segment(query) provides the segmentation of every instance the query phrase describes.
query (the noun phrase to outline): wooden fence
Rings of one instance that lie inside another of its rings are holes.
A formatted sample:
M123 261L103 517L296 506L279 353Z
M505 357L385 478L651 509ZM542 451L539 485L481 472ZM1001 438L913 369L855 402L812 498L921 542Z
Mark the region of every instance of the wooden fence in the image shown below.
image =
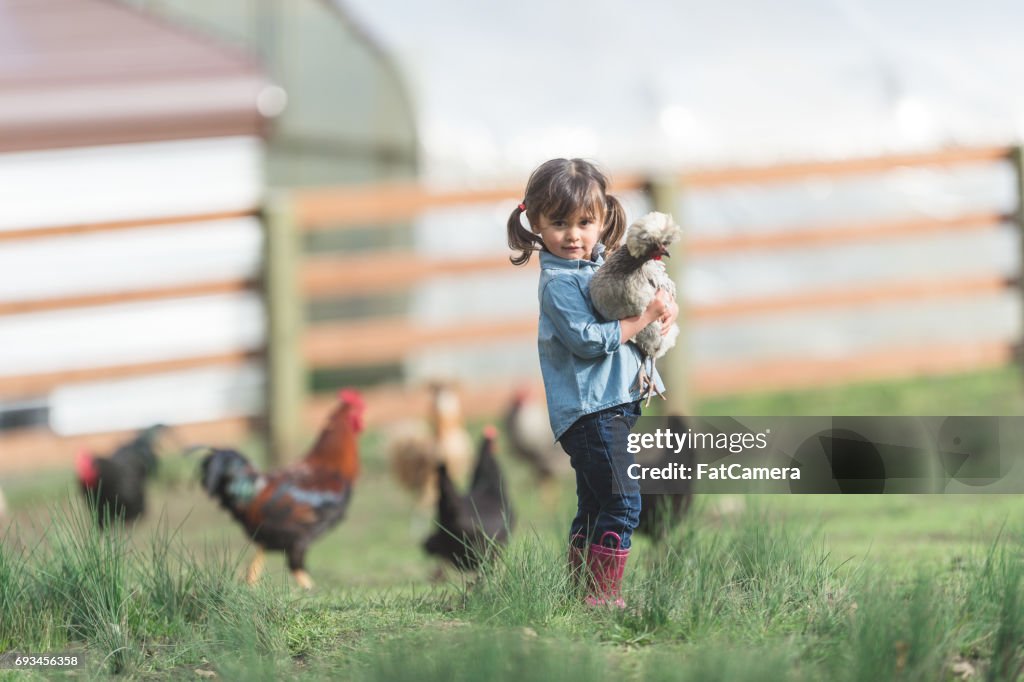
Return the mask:
M238 366L264 357L263 351L240 350L154 361L114 364L66 370L0 376L0 401L10 403L42 398L60 387L81 383L132 378L198 368ZM64 438L42 426L0 431L0 474L24 473L40 469L68 465L76 448L84 447L98 451L106 451L129 435L130 431L103 431ZM226 279L154 287L111 293L87 294L0 302L0 326L9 316L34 313L67 311L131 302L153 302L189 297L199 297L259 289L259 283L251 279ZM147 228L173 228L180 225L254 216L258 213L254 210L89 224L63 225L32 229L0 231L0 249L8 244L49 238L101 233L114 233ZM179 426L178 432L188 442L238 442L252 430L251 420L246 418L223 418Z
M430 209L520 201L520 185L478 190L435 192L415 184L308 189L269 195L263 215L266 228L263 282L233 280L113 294L0 304L0 316L99 305L112 302L142 301L237 291L262 286L268 313L266 353L246 352L62 372L0 377L0 398L38 397L64 384L266 359L268 391L267 414L272 452L279 458L292 457L332 403L334 396L308 393L310 371L332 368L357 368L396 362L424 347L457 347L536 336L536 318L467 322L440 328L421 328L403 316L309 323L304 312L313 299L407 291L433 279L510 270L507 256L426 259L409 251L376 251L356 256L305 254L302 241L317 231L362 229L389 221L408 221ZM1010 362L1016 350L1007 343L979 342L884 350L824 361L803 357L720 366L687 367L685 345L663 365L672 386L672 409L686 409L689 397L799 387L910 374L958 371ZM1012 163L1016 172L1018 200L1024 193L1020 148L993 147L830 162L685 172L654 178L638 176L616 177L615 192L647 191L656 209L677 213L678 202L692 193L737 185L785 183L816 176L831 178L877 175L896 168ZM706 256L752 250L766 251L911 238L920 239L955 232L996 229L1008 223L1024 225L1021 201L1011 214L971 213L951 219L918 219L773 230L770 234L704 237L690 225L682 259L675 254L673 264L679 268ZM867 287L750 298L721 304L693 306L681 312L681 326L748 315L885 302L912 302L941 297L987 295L1020 284L995 275L879 283ZM426 396L412 395L400 385L369 390L370 422L383 423L392 416L424 413ZM0 450L6 458L52 451L65 462L69 445L46 430L0 432ZM158 221L67 226L0 234L0 247L13 240L170 224L232 216L188 216ZM185 426L187 440L239 441L253 426L249 420L235 419ZM466 386L463 397L469 414L494 414L504 405L512 388ZM107 433L76 438L74 443L103 448L125 434ZM33 454L25 469L45 465L45 455Z
M269 420L276 452L293 452L303 433L320 420L332 401L330 396L304 396L309 370L343 367L351 368L396 361L423 347L454 347L536 336L536 318L464 323L439 329L416 327L403 317L303 325L299 303L315 298L408 290L436 278L509 270L507 256L425 259L411 252L391 251L352 256L301 256L301 236L325 230L365 229L367 225L412 219L428 210L505 202L510 206L520 200L521 186L436 192L415 184L310 189L274 198L268 214L268 294L271 334L268 359L272 387ZM980 342L891 349L835 359L795 358L689 369L685 349L667 357L672 409L686 410L690 397L798 387L924 373L950 372L1008 363L1016 350L1006 343ZM656 209L677 213L680 194L741 185L787 183L814 177L838 178L876 175L899 168L949 167L976 164L1012 163L1016 173L1019 199L1022 194L1021 152L1018 148L992 147L837 161L684 172L666 177L615 177L615 192L646 190ZM685 261L716 254L930 237L959 231L992 230L1009 223L1024 224L1020 200L1013 214L973 213L950 219L915 219L773 230L770 234L690 238L685 245L685 258L673 257L673 266L685 268ZM996 275L880 283L868 287L753 298L721 304L695 306L681 312L681 326L739 316L883 302L911 302L944 297L989 294L1018 284ZM423 404L410 405L408 394L397 388L374 393L375 421L423 410ZM471 412L494 413L508 398L509 390L465 386L464 393Z

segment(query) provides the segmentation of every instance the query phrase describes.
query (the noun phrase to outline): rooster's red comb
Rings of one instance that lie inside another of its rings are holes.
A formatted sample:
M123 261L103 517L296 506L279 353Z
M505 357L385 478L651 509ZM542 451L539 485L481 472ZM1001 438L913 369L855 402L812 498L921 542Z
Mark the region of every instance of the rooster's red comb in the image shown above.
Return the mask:
M354 389L350 388L344 388L339 391L338 396L339 401L344 404L361 407L365 407L365 403L360 393Z
M82 447L77 450L75 464L76 472L80 480L84 482L91 482L95 480L96 475L96 471L93 454L89 449Z

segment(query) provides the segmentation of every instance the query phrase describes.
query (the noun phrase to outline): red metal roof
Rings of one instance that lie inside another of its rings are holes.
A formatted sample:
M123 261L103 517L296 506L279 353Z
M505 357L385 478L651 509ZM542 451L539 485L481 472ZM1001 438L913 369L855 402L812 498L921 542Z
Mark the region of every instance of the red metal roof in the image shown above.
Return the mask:
M253 58L239 50L190 33L137 10L109 0L0 0L0 151L7 151L261 133L264 121L257 108L257 96L270 84Z

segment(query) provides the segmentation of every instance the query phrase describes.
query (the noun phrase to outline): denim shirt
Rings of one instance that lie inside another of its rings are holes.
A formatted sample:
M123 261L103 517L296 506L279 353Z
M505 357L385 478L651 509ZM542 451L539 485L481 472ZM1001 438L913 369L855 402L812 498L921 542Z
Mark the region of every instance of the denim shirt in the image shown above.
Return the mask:
M604 409L641 399L641 391L637 381L642 355L633 343L620 344L621 329L619 320L605 321L594 309L589 298L589 281L603 263L604 246L597 244L593 261L563 259L544 251L540 251L540 261L538 350L547 399L550 424L556 440L580 417ZM665 389L656 371L654 378L659 391Z

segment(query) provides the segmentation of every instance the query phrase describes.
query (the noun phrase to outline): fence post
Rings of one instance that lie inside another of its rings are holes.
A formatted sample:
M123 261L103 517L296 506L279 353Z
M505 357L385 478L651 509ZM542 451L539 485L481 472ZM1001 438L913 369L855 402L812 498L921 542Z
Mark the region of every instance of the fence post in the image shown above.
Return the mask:
M302 445L303 426L302 416L306 397L306 371L301 345L304 326L304 303L299 286L299 271L301 260L301 235L296 227L290 195L283 191L269 192L263 214L265 230L263 261L263 295L267 321L266 382L266 435L268 464L279 464Z
M1014 217L1020 241L1019 254L1020 258L1018 266L1017 277L1018 289L1024 302L1024 148L1018 144L1010 149L1010 158L1015 173L1016 195L1017 204L1014 210ZM1017 362L1024 365L1024 338L1020 338L1015 349ZM1024 322L1021 327L1024 329Z
M667 261L668 273L676 284L679 312L677 323L681 330L675 347L658 361L658 369L666 385L665 414L680 415L692 414L692 403L689 356L690 350L690 332L687 313L687 298L684 286L684 277L686 265L686 242L689 238L682 220L681 203L682 189L676 177L669 175L664 175L652 178L647 188L654 210L671 214L684 230L684 238L672 247Z

